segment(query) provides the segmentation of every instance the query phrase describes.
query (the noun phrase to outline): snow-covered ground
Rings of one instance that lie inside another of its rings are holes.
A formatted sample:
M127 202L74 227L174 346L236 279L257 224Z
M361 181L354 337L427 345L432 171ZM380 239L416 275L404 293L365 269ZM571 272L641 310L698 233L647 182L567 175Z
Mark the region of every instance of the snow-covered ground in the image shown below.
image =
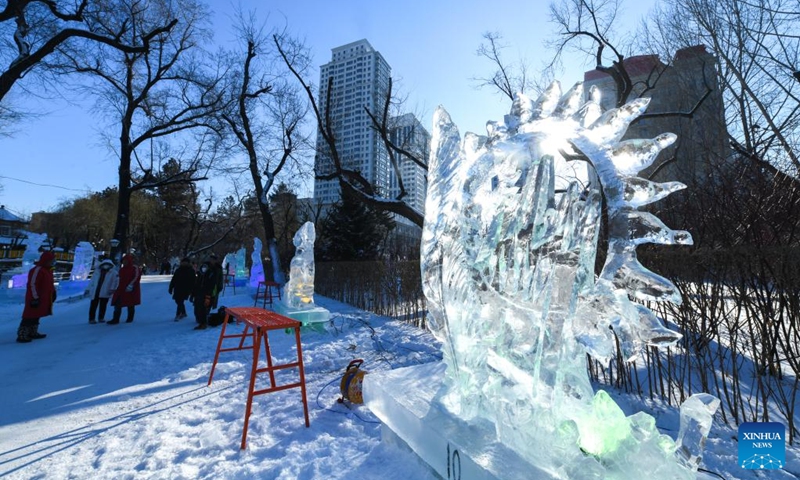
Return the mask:
M134 323L113 326L88 324L88 299L58 301L54 316L43 319L40 330L49 336L26 345L14 343L22 305L0 300L0 477L19 479L184 479L379 479L422 480L436 478L409 453L380 442L380 425L365 406L348 407L337 402L340 377L351 359L364 358L364 369L372 372L440 360L439 345L427 332L317 296L318 303L332 311L332 321L324 331L303 330L302 337L311 427L305 429L299 389L291 389L255 397L246 451L239 450L250 364L247 352L222 352L211 388L206 385L220 328L195 331L192 317L174 323L175 306L167 292L168 277L148 276L143 286L143 304L138 307ZM787 449L787 468L781 471L755 472L737 467L736 430L716 425L708 442L703 467L725 478L797 478L800 466L796 448ZM632 404L638 399L617 397L631 411L648 407L665 433L675 436L678 428L678 412L655 405ZM295 356L293 335L273 331L270 336L273 358L285 363ZM253 299L241 288L236 296L227 291L219 303L226 306L252 306Z

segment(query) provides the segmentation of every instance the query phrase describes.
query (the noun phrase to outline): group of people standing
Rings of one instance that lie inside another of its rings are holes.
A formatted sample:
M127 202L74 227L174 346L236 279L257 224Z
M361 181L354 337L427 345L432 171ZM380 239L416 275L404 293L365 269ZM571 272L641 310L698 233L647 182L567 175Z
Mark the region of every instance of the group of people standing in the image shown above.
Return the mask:
M177 308L175 322L187 316L186 309L184 302L188 299L193 306L193 311L197 325L195 330L205 330L208 326L208 316L212 309L217 308L219 295L223 289L224 283L223 269L216 255L212 253L207 261L202 264L197 271L188 258L184 258L174 273L169 285L169 291L176 303Z
M90 297L89 324L103 323L114 325L119 324L123 307L127 309L126 323L134 322L135 306L141 303L140 279L142 273L133 254L126 254L122 260L122 266L118 270L112 261L107 259L101 261L91 278L88 290ZM52 315L54 302L57 296L53 276L53 263L56 257L52 251L45 251L40 255L40 259L34 263L34 267L28 273L25 301L22 317L17 333L17 343L29 343L33 340L45 338L46 334L38 332L41 317ZM109 300L114 308L112 320L105 322L104 320Z
M90 297L89 324L105 323L110 326L120 324L123 308L127 309L126 324L134 321L135 307L141 303L141 290L140 283L142 271L134 254L126 254L122 259L122 264L119 269L110 259L101 260L92 276L87 290ZM177 305L175 322L187 316L184 303L187 299L193 304L197 330L207 329L209 314L217 305L224 283L223 269L214 253L206 260L197 271L188 258L184 258L174 273L169 286L169 291ZM38 331L41 318L52 314L56 296L53 273L54 252L45 250L29 272L22 318L17 333L17 342L26 343L47 337ZM106 323L105 318L109 302L113 307L113 317Z
M138 266L136 257L132 254L126 254L122 260L122 265L118 271L111 259L105 259L101 261L91 278L88 290L90 297L89 324L104 323L111 325L119 325L123 307L127 309L126 323L132 323L135 315L135 306L141 304L141 293L140 282L143 270ZM112 319L108 323L104 320L109 300L114 308Z

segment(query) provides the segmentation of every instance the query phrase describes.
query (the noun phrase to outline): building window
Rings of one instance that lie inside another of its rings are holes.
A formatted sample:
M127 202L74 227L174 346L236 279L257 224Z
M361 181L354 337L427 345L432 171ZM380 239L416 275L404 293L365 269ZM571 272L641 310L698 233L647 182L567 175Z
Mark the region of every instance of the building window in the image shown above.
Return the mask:
M7 225L0 225L0 236L10 237L11 235L11 227Z

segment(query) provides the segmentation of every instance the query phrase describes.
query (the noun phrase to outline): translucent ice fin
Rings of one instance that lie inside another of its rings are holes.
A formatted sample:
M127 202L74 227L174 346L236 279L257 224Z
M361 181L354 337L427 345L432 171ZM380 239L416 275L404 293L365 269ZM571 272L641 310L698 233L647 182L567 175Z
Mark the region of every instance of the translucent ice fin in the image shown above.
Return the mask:
M667 244L692 245L693 241L689 232L672 230L654 215L648 212L636 211L625 212L628 218L629 238L635 245L646 243Z
M575 114L580 108L582 104L584 90L582 82L578 82L569 90L568 90L560 100L558 105L552 115L559 118L566 118Z
M545 118L550 116L556 108L561 96L561 89L559 81L553 81L548 87L534 103L532 111L532 118Z
M655 202L674 192L686 188L685 184L678 182L671 182L657 183L638 177L628 177L624 179L624 201L630 206L634 208Z
M515 95L510 114L516 116L521 123L527 123L532 120L534 112L534 101L526 95L520 92Z
M487 141L487 137L478 135L470 132L467 132L464 137L463 144L463 149L466 155L477 155L480 149L482 149Z
M672 282L665 278L652 272L641 265L635 257L628 258L624 261L620 258L627 255L612 252L601 274L601 278L609 280L616 288L623 289L638 299L660 302L667 301L676 304L681 304L681 296Z
M627 140L620 142L618 146L612 149L611 159L617 169L618 173L622 175L633 175L650 166L655 160L658 154L665 148L672 144L676 140L677 136L671 133L664 133L653 139L641 139Z
M602 95L600 90L595 84L590 87L588 98L589 97L588 103L592 103L600 105L601 101L601 95Z
M647 308L641 305L635 305L639 315L638 319L641 326L640 335L641 339L648 345L660 347L669 347L675 345L676 342L682 338L681 334L668 329L664 326L660 319Z
M431 140L431 147L428 170L440 169L443 164L446 165L452 164L458 155L460 144L460 136L457 128L448 113L443 107L439 106L434 113L433 126L433 130Z
M610 110L602 114L589 128L589 135L595 143L599 144L617 142L622 138L631 122L645 111L649 102L649 98L639 98L628 103L618 108Z
M578 111L573 114L573 118L583 127L587 127L595 122L602 114L602 109L598 103L588 102L580 107Z
M699 393L692 396L683 403L680 408L680 428L676 444L676 456L683 465L692 470L697 470L702 458L702 452L713 421L714 414L719 407L720 401L715 397L705 393Z

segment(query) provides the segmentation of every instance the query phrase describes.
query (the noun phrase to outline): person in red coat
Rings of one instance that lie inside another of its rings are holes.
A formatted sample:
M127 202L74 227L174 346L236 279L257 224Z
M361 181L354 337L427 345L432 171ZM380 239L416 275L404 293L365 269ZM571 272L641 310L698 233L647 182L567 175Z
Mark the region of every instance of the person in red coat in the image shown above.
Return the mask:
M126 323L130 323L134 321L135 306L141 304L141 292L140 288L141 270L136 264L136 257L132 254L128 254L123 257L122 266L119 271L119 277L118 286L112 297L112 304L114 307L113 319L106 324L115 325L120 323L122 307L127 307L127 314Z
M18 330L17 343L28 343L35 339L45 338L46 334L38 333L39 322L41 317L52 315L53 304L56 299L56 293L53 275L51 268L55 259L54 253L50 251L44 251L41 255L39 260L34 263L34 267L28 272L28 277L23 314Z

